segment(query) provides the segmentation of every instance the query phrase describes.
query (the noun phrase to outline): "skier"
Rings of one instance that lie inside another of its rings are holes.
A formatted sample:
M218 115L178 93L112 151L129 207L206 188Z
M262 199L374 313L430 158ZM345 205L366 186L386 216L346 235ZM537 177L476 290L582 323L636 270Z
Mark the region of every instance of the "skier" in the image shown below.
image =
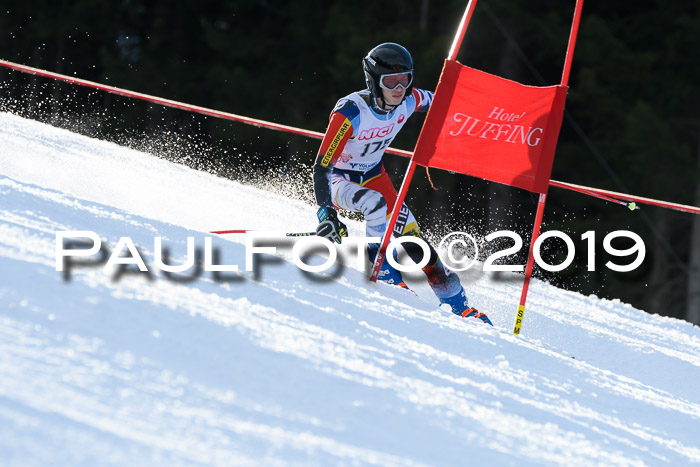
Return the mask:
M313 168L315 198L319 206L317 235L338 243L347 235L346 226L338 219L336 208L362 213L366 220L366 236L383 237L397 195L396 191L384 168L382 158L385 151L412 113L416 111L428 111L434 93L413 87L413 61L411 55L403 46L393 43L383 43L372 49L363 60L363 69L368 89L350 94L338 101L330 116L330 121ZM442 304L449 304L453 313L465 317L475 317L488 324L492 324L486 315L469 306L466 295L457 275L444 266L434 248L428 243L430 250L430 260L423 270L432 289ZM403 203L401 221L397 221L393 236L411 235L423 239L415 218L407 206ZM379 272L378 280L407 288L400 273L385 260ZM411 259L417 263L422 259L423 249L415 243L405 243L404 248ZM374 262L380 246L376 243L368 245L369 262Z

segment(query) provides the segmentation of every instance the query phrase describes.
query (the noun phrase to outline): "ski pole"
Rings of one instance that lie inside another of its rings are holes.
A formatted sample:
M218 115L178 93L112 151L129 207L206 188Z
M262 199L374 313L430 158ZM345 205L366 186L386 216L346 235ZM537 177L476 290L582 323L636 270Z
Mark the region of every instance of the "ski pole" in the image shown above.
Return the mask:
M564 184L560 182L551 182L552 185L555 186L568 189L594 197L625 206L632 211L640 209L636 202L632 201L628 202L607 196L597 192L588 190L584 187L578 185L568 184Z
M589 190L579 190L582 192L591 196L600 198L601 199L621 205L625 206L632 211L640 209L635 202L627 202L613 198L605 196L604 195L588 191Z
M227 230L211 231L208 233L217 234L229 234L244 233L256 231L254 230L237 229L239 230ZM310 232L291 232L285 233L285 236L292 237L298 237L315 236L317 232L314 231Z

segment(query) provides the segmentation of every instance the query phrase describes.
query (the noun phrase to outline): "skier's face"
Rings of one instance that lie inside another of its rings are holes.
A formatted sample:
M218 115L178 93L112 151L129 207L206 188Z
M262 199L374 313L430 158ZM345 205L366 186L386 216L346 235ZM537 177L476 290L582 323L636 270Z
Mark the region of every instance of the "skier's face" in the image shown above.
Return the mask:
M397 86L395 89L390 91L382 88L383 97L385 102L387 106L393 107L398 105L402 102L405 95L406 90L400 86Z

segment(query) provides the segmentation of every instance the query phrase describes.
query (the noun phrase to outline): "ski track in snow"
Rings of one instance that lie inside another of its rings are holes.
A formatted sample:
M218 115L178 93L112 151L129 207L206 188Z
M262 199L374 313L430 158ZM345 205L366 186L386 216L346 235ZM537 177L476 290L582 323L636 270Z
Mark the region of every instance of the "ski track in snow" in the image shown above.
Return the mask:
M288 252L263 258L256 274L244 271L245 245L239 235L212 239L226 261L242 269L218 281L209 273L183 284L166 279L161 272L115 274L100 267L76 267L67 281L55 268L55 232L63 229L97 231L111 250L121 236L131 236L150 267L154 264L154 236L162 236L177 265L185 260L188 235L202 248L206 231L221 228L279 229L280 220L288 231L304 231L314 224L313 207L164 161L148 155L7 114L0 114L0 455L3 465L345 465L682 465L700 462L700 329L688 323L645 313L621 302L561 290L536 280L531 284L522 335L511 334L521 280L496 280L475 268L461 275L471 302L491 316L494 328L441 311L424 282L410 283L419 296L382 284L368 284L365 273L347 266L339 276L305 274L289 261ZM362 224L348 221L351 235L362 235Z

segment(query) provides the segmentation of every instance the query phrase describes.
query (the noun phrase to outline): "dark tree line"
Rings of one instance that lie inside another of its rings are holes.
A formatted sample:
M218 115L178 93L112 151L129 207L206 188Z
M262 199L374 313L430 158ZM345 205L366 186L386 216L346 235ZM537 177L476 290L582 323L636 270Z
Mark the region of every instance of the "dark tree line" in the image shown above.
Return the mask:
M8 1L0 12L0 58L175 100L323 132L329 112L338 98L365 86L359 60L372 46L385 41L400 42L412 52L416 65L416 86L433 89L467 1L399 1L342 3L309 1L243 0L187 2L182 0L62 1ZM553 179L700 206L700 133L697 50L700 33L700 6L694 1L586 2L571 77L565 118L552 174ZM274 181L292 195L311 200L309 167L318 145L317 141L195 115L0 69L0 109L44 120L95 136L133 145L171 159L233 178ZM634 213L604 201L555 188L551 189L543 228L565 230L577 243L577 261L563 273L536 272L541 277L563 287L622 299L646 310L700 322L700 217L648 206ZM574 2L482 0L478 5L458 58L462 63L527 84L546 85L559 83ZM530 193L473 178L434 170L429 173L437 191L423 174L416 177L408 200L426 230L438 236L452 230L464 230L481 236L499 229L515 230L528 239L536 205ZM601 237L614 230L630 230L644 237L648 258L633 274L606 271ZM597 271L586 272L586 243L579 239L588 229L598 232ZM421 125L422 118L413 118L393 146L412 150ZM407 160L388 156L387 165L396 180L403 175ZM552 262L562 256L556 243L549 251Z

